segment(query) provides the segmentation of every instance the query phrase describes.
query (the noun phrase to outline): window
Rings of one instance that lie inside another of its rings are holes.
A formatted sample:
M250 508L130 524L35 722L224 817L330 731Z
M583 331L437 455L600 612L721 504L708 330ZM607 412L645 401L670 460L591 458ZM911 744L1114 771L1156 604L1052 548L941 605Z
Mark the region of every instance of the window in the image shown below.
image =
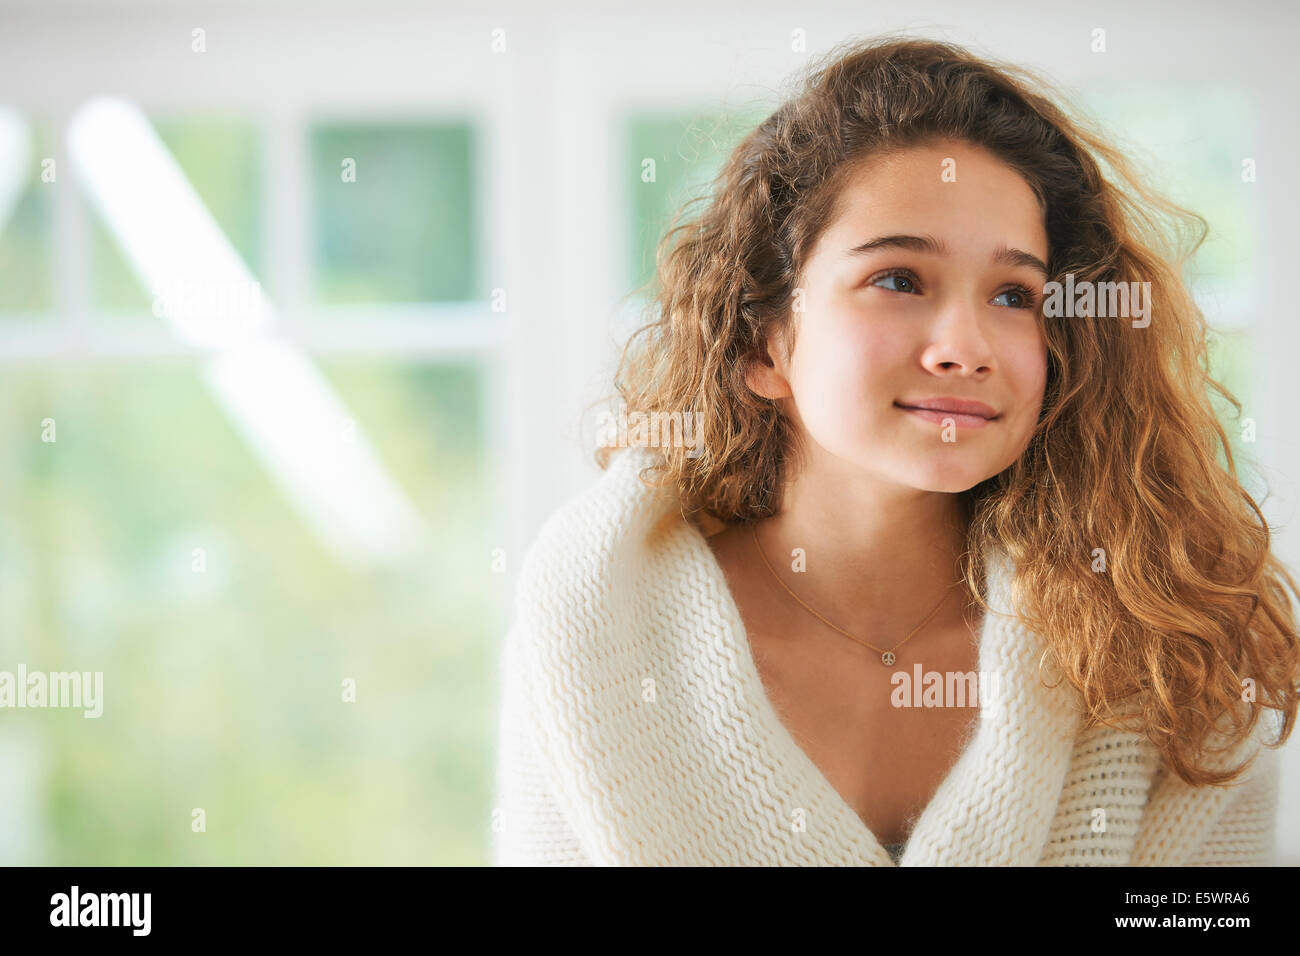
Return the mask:
M0 108L0 162L4 170L0 178L0 321L21 314L35 315L48 313L54 307L50 258L53 184L43 182L41 178L59 174L57 163L51 167L44 162L54 157L51 130L47 124L39 124L11 109Z
M426 302L486 298L475 273L477 232L472 173L475 163L471 129L466 122L446 125L315 125L311 137L313 211L318 218L315 231L316 297L322 303Z
M246 117L211 115L162 115L149 118L159 137L178 163L203 203L251 271L265 283L265 231L261 141L255 124ZM133 273L116 241L98 216L91 219L93 267L91 301L104 321L139 321L152 314L153 295Z
M58 227L56 202L84 202L68 169L48 187L30 178L0 239L0 324L15 313L52 310L51 284L66 221L83 223L90 252L81 271L61 276L87 300L90 354L78 361L26 362L10 350L0 382L0 432L11 452L0 461L0 579L5 582L4 634L25 636L18 654L29 669L103 672L104 714L96 723L75 712L14 712L6 722L4 744L23 739L44 796L25 804L39 819L0 820L0 833L34 833L23 851L42 862L91 864L482 863L487 853L496 651L503 620L489 565L497 527L488 457L493 315L485 305L473 138L465 122L299 122L304 148L268 154L258 114L170 113L151 117L159 138L276 308L308 317L304 328L333 327L332 336L291 342L344 414L305 464L281 405L316 412L320 395L294 395L300 380L229 380L223 393L209 379L210 357L181 341L151 309L151 294L129 265L113 231L88 202ZM367 521L420 519L427 530L416 552L389 562L348 564L341 544L318 533L352 503L365 505ZM293 155L305 162L280 174L311 183L304 222L287 229L267 182L267 169ZM366 488L328 484L345 448L361 445L392 510L376 506ZM311 265L306 302L278 295L268 264L297 257ZM469 344L457 329L469 321L487 331ZM355 183L340 178L344 157L356 161ZM190 829L196 807L206 815L202 839ZM274 248L297 235L309 249ZM33 154L57 152L46 135ZM66 316L46 315L54 333Z

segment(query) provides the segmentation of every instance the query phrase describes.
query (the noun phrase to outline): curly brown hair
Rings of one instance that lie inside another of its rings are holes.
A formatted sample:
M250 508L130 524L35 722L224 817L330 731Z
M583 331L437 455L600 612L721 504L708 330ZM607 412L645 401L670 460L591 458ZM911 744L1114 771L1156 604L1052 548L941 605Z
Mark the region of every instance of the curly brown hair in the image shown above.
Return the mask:
M1044 208L1053 280L1072 272L1079 282L1148 281L1158 312L1147 328L1094 318L1044 323L1049 362L1042 414L1024 455L1012 466L961 494L969 525L963 569L971 596L983 605L984 575L974 556L998 546L1014 561L1018 611L1086 702L1087 721L1145 733L1175 772L1191 785L1231 783L1251 761L1226 769L1202 756L1232 750L1252 733L1264 708L1280 714L1276 746L1289 737L1296 718L1300 645L1286 587L1296 594L1296 582L1270 550L1270 531L1258 506L1239 481L1229 442L1208 398L1211 386L1241 412L1238 400L1208 373L1205 320L1181 279L1182 266L1207 235L1205 220L1154 193L1101 135L1053 104L1065 99L1036 75L939 41L889 37L840 45L812 67L799 90L741 140L721 168L702 214L670 228L659 245L652 317L625 345L614 384L627 407L646 413L700 413L702 448L661 447L643 479L676 490L686 516L733 524L776 513L788 469L799 461L795 429L776 403L749 390L745 372L773 332L790 349L795 339L792 300L813 246L835 216L842 186L866 156L946 137L987 148L1025 178ZM1104 548L1108 574L1092 570L1095 548ZM1243 706L1246 680L1254 681L1255 700ZM600 448L596 460L606 468L612 449Z

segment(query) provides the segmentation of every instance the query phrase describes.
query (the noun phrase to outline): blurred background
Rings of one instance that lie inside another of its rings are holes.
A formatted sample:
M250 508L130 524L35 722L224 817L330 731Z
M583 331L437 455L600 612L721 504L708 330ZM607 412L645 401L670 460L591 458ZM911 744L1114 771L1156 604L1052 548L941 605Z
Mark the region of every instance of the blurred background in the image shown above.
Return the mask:
M1294 357L1300 350L1290 291L1297 241L1296 8L1284 3L1089 4L1085 12L1025 3L870 3L665 3L623 14L587 2L469 4L396 2L0 2L0 670L103 672L103 716L66 709L0 711L0 864L486 864L488 857L500 641L510 618L514 576L528 543L551 509L592 480L590 405L608 393L616 351L642 315L657 241L681 203L703 191L732 144L768 113L809 58L849 37L901 30L956 42L1045 72L1139 161L1160 188L1206 217L1212 233L1187 274L1213 328L1214 368L1245 408L1222 412L1244 480L1275 527L1277 553L1298 568ZM1279 822L1280 862L1300 863L1300 766L1290 745ZM203 284L232 293L216 304L164 292Z

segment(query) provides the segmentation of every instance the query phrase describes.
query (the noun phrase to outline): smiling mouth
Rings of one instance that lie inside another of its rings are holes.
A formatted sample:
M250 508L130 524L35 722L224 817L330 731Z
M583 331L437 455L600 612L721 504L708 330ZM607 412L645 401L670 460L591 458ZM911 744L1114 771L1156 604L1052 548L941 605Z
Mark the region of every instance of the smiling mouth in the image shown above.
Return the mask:
M943 409L920 408L895 403L896 408L913 414L925 420L940 424L944 424L950 421L957 426L971 428L978 428L999 420L1000 416L986 417L980 415Z

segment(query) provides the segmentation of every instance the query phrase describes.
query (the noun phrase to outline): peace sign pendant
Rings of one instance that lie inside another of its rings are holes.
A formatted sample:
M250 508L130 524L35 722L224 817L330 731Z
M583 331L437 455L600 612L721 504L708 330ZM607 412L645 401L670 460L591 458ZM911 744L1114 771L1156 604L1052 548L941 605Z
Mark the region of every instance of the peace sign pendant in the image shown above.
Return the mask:
M891 651L886 651L882 654L881 658L884 665L893 665L895 661L895 654Z

